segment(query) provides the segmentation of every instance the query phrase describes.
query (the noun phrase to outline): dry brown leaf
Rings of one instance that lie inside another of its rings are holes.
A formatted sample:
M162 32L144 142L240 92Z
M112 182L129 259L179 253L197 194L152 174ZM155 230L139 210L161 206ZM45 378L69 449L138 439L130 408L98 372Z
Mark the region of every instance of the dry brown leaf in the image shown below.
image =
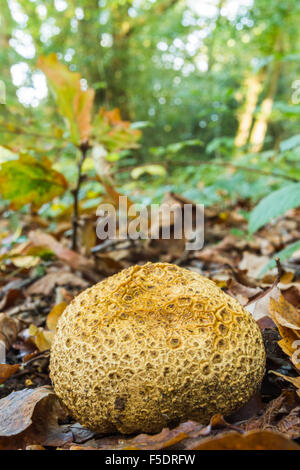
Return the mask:
M16 340L18 334L22 327L22 322L16 319L12 318L8 316L4 313L0 313L0 342L4 343L7 350L11 347L11 346Z
M278 303L275 299L270 299L270 314L277 327L282 338L278 343L282 350L289 356L291 361L295 366L296 368L300 369L300 363L297 351L300 345L298 321L299 321L298 317L299 313L293 306L286 301L282 295L281 296Z
M43 446L39 445L27 445L26 448L26 450L46 450Z
M56 446L63 445L68 442L72 442L73 438L72 432L65 427L58 424L58 420L66 417L65 411L61 406L57 397L50 387L41 387L34 389L25 389L21 391L15 392L0 400L0 449L25 449L27 445L37 445Z
M25 297L24 296L21 290L12 288L7 291L4 296L0 302L0 310L2 310L12 306L19 300L23 299Z
M76 450L98 449L105 450L159 450L171 448L179 445L181 449L185 447L196 439L205 437L218 430L223 430L224 428L233 429L237 429L236 426L230 424L225 421L221 414L212 416L209 424L205 425L192 421L188 421L180 424L174 429L165 428L159 433L154 435L144 434L140 434L132 438L120 435L110 436L86 442L85 446L72 446L71 449Z
M188 450L300 450L300 446L291 440L287 439L281 434L268 431L251 431L245 434L241 434L233 431L234 432L227 432L217 437L204 439L188 448Z
M60 270L62 271L52 272L47 274L30 286L27 290L27 294L30 295L37 294L50 295L55 286L62 286L69 285L73 287L79 287L83 289L89 286L86 281L81 278L70 272Z
M124 269L125 265L120 261L115 259L111 253L97 253L95 257L95 262L98 269L100 271L108 275L111 275L116 273L123 269ZM122 250L123 253L122 253L118 252L118 255L122 256L122 254L124 254L125 250ZM125 255L129 255L127 249Z
M253 417L247 421L239 424L245 431L258 430L266 430L279 432L289 439L298 439L300 436L300 401L295 391L290 390L284 390L282 394L268 404L263 414ZM280 376L282 374L275 374Z
M59 318L65 309L67 304L63 301L53 307L47 317L46 322L47 329L31 324L28 330L29 338L36 346L40 352L46 351L46 350L50 349L55 333L56 326Z
M93 268L94 264L92 260L85 257L66 247L49 234L37 230L35 231L31 231L28 236L31 242L36 246L41 246L46 247L52 250L57 257L67 263L72 269L85 271L90 268Z
M46 324L48 329L54 331L56 328L57 323L59 318L65 309L67 305L65 302L60 302L60 303L54 306L51 311L48 315L47 317Z
M269 311L270 299L279 299L280 295L280 291L276 286L262 294L263 295L256 300L255 300L251 303L245 307L247 311L249 311L257 321L265 316L266 316L270 315Z
M253 278L258 278L261 271L264 267L269 261L270 260L268 256L258 256L252 253L246 251L243 253L243 257L239 264L239 269L243 270L247 270L249 276Z
M19 370L20 366L19 364L9 365L11 364L0 364L0 384L2 384L7 380L14 374Z
M250 298L259 293L262 292L262 289L258 287L251 287L244 285L240 283L234 279L229 279L227 283L227 287L228 287L227 293L237 299L242 305L246 305Z
M300 312L291 304L286 300L281 293L278 303L275 299L271 299L270 304L270 312L272 317L274 321L282 326L296 330L300 330Z
M285 299L295 307L300 310L300 283L296 282L288 284L284 284L280 283L279 286Z
M290 284L294 278L295 274L292 272L287 272L283 273L283 274L280 279L280 282L284 284Z
M53 331L49 331L45 330L41 327L37 327L36 325L31 324L29 328L29 336L31 340L36 346L40 352L50 349L54 336L55 332Z
M293 384L297 389L297 393L300 398L300 376L296 377L292 377L284 375L276 371L270 371L270 373L272 373L276 375ZM299 429L300 427L300 406L299 408Z

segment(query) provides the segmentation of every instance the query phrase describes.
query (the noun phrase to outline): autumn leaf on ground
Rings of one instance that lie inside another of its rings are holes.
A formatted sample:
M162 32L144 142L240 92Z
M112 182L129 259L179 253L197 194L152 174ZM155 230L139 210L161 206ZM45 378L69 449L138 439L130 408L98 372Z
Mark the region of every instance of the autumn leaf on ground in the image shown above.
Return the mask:
M93 89L82 90L81 75L78 73L70 71L67 66L59 62L55 53L48 56L41 56L38 61L38 66L45 74L54 92L59 112L66 121L69 128L72 142L77 145L87 142L90 136L91 130L91 112L95 93Z
M38 350L42 352L47 350L50 349L54 336L54 331L48 331L41 327L37 327L36 325L31 324L28 331L31 341L35 344L38 349Z
M66 180L63 175L51 168L51 163L46 157L39 161L28 155L21 155L18 160L7 161L1 165L0 176L0 191L4 199L9 200L13 209L19 209L28 203L31 203L33 208L37 209L54 198L64 193L68 185Z
M46 321L47 328L50 330L55 331L57 324L58 320L67 306L66 302L63 301L58 304L54 306L48 315Z
M17 267L22 268L29 269L36 266L40 263L42 257L48 257L52 255L52 252L42 247L36 247L29 241L27 241L22 243L14 245L12 249L0 256L0 264L1 268L5 268L5 262L9 259L12 264Z
M83 289L88 287L88 283L78 276L68 271L62 270L58 270L60 271L51 272L47 274L29 286L26 292L27 295L38 295L38 294L46 296L51 294L55 287L56 286L64 286L66 285Z
M298 371L300 371L300 312L281 295L278 302L272 298L270 301L270 313L273 320L277 326L282 339L278 343L282 350L289 356L291 361ZM272 373L283 378L285 380L293 384L297 389L298 394L300 397L300 377L290 377L275 371L269 371Z
M1 347L1 342L6 347L4 348L9 349L16 340L18 334L22 327L22 323L20 320L13 318L10 317L4 313L0 313L0 345Z
M7 380L14 374L19 370L20 366L19 364L9 365L11 364L0 364L0 385L4 383Z
M276 371L270 371L270 373L272 373L282 378L288 382L292 383L297 389L297 393L300 398L300 376L296 377L292 377L284 375Z
M25 389L21 391L12 393L6 397L0 400L0 449L24 449L28 444L55 445L62 445L73 440L73 436L71 432L66 430L64 426L59 426L58 420L65 417L65 413L60 404L57 397L49 387L41 387L36 389Z
M214 438L208 438L199 442L199 444L194 444L187 450L300 450L300 446L291 440L286 438L280 434L268 431L251 431L245 434L241 434L233 431Z
M297 352L300 345L300 314L295 307L285 300L285 298L281 295L278 302L272 298L270 300L270 315L277 326L282 339L278 343L282 350L289 356L291 361L295 366L296 368L300 370L300 363Z
M281 295L278 302L271 298L270 305L270 312L272 316L274 321L282 326L295 330L300 330L300 312Z
M264 411L261 411L256 415L238 425L246 431L255 430L266 430L274 432L279 432L289 439L298 439L300 436L300 400L295 391L291 390L284 390L280 396L268 403L268 404ZM290 379L281 374L273 372L287 380ZM300 388L300 378L298 378L299 386Z
M93 449L110 450L159 450L173 448L179 444L181 448L185 448L195 440L209 436L214 432L222 432L226 429L237 429L234 425L227 423L221 415L217 414L212 417L208 425L204 425L192 420L181 423L176 427L172 429L168 428L163 428L161 432L153 435L142 433L134 437L121 436L119 435L104 437L91 443L87 442L86 446L79 447L75 446L70 449L75 450Z
M51 235L47 233L43 233L42 231L37 230L29 232L29 238L32 243L37 246L43 246L48 248L53 251L57 257L68 264L72 268L76 270L80 270L85 271L91 270L94 264L92 260L87 258L68 248L59 242Z
M47 317L46 322L47 329L31 324L28 331L30 338L34 343L40 352L46 351L46 350L50 349L54 336L57 323L59 318L65 309L67 305L65 302L61 302L54 306L50 312Z

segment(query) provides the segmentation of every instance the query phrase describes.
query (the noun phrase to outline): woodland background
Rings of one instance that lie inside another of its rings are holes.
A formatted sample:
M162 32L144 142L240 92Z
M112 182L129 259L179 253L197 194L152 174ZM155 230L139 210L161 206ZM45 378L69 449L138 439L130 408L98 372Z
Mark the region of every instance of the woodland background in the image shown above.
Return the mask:
M299 25L300 3L296 0L271 3L263 0L207 1L162 0L158 1L108 1L88 0L75 2L62 0L42 2L30 0L3 0L1 7L1 49L0 53L1 77L6 86L6 105L1 107L1 162L11 157L10 152L26 151L37 158L46 155L71 183L76 182L78 150L68 143L68 136L43 74L36 66L39 57L55 53L60 62L82 75L82 86L95 89L95 111L104 105L107 110L119 108L122 119L137 123L143 128L139 148L130 152L120 149L108 158L113 164L113 175L123 192L136 196L139 202L159 201L166 191L175 191L197 202L225 204L238 198L249 198L256 201L270 191L299 177L299 129L300 99L295 82L299 77ZM88 181L82 188L80 198L96 199L102 188ZM64 199L55 204L56 211L63 211L69 202L66 194ZM51 206L42 207L43 214L51 211ZM86 171L94 171L87 165Z

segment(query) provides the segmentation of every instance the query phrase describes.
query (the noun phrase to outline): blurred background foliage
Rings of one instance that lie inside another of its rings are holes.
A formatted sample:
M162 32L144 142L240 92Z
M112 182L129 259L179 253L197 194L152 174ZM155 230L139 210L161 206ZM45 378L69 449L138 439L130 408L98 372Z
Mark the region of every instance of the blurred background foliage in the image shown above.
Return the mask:
M53 54L73 72L80 73L82 90L95 89L94 117L101 107L106 110L118 108L122 120L131 122L130 129L140 129L139 145L116 145L104 151L101 170L91 163L91 158L86 158L82 170L89 177L82 181L79 197L83 208L94 207L113 183L94 175L108 171L116 188L134 200L147 203L160 201L167 191L174 191L197 202L226 206L240 198L248 198L255 202L272 191L300 179L300 91L300 33L299 28L300 2L296 0L269 1L265 0L56 0L2 0L0 12L0 50L1 78L6 88L6 104L0 105L0 158L3 163L25 153L38 160L47 157L47 163L66 178L69 190L39 208L40 213L46 215L66 214L72 200L72 189L76 184L80 151L71 139L45 76L37 64L39 57ZM103 134L96 133L93 137L96 150L101 153ZM8 206L10 192L1 203L3 208Z

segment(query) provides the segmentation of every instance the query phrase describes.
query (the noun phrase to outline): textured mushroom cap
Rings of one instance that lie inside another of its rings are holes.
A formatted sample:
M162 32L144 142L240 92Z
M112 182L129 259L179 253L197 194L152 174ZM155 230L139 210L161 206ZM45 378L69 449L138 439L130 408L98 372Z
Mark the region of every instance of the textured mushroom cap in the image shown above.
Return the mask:
M181 420L192 419L205 423L216 413L229 414L245 404L260 385L265 370L265 352L260 331L254 319L236 300L227 295L212 281L194 272L170 264L148 263L143 266L134 266L106 279L81 293L66 309L59 321L51 353L50 369L55 391L74 417L81 423L99 432L158 432L165 426L170 426Z

